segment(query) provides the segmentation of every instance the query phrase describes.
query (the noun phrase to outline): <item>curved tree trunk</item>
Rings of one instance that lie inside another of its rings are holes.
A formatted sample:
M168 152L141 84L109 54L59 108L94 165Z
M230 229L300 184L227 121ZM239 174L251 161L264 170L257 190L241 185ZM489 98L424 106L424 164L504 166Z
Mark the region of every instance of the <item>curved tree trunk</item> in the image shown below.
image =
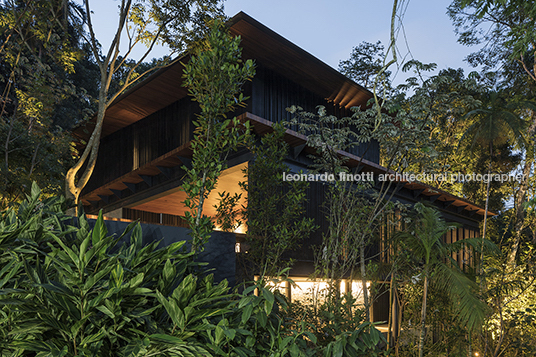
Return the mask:
M104 119L108 103L106 101L108 92L106 86L102 85L99 91L99 103L96 124L91 136L82 154L76 164L71 168L68 171L65 178L65 194L67 199L72 199L76 205L78 205L81 192L89 180L92 174L96 164L102 129ZM107 79L106 76L106 72L101 73L101 83L105 83ZM81 169L86 162L87 162L85 170L77 180L78 174Z
M488 169L488 179L486 191L486 195L485 208L483 226L483 231L481 240L482 240L481 247L481 251L480 268L479 270L482 277L483 271L484 249L484 245L487 228L487 214L489 206L489 201L490 183L491 163L491 158L490 156L490 161Z

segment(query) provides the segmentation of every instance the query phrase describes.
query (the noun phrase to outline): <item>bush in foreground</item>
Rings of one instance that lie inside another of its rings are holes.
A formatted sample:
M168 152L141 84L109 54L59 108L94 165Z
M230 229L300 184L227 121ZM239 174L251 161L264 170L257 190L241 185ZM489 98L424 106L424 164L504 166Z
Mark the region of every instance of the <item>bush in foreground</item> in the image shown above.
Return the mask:
M28 198L16 208L5 211L0 216L0 356L314 356L322 352L327 356L344 356L358 341L359 333L347 333L337 337L334 343L321 351L313 349L316 338L301 325L301 331L291 330L284 317L287 304L283 297L260 283L250 286L241 294L231 292L225 281L215 285L211 275L198 275L199 266L183 248L185 242L177 242L161 248L158 241L142 246L142 233L139 224L132 223L120 236L109 235L102 217L98 218L92 230L83 215L75 221L62 213L63 198L40 199L40 189L34 185ZM370 354L356 350L356 356ZM130 243L123 237L130 232Z

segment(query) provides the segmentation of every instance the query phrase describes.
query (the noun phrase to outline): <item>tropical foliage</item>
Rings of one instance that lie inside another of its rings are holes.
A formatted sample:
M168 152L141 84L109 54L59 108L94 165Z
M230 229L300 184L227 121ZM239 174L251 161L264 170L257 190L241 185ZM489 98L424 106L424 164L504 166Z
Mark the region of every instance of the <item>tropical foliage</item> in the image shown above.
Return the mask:
M202 250L213 228L213 224L210 218L203 214L204 202L217 183L220 174L225 169L228 155L246 143L249 133L249 121L243 124L235 117L230 119L226 116L238 106L245 106L245 98L241 92L242 85L253 77L256 69L251 59L242 63L241 57L240 38L231 36L223 23L215 20L208 35L198 46L185 66L183 86L187 88L189 93L199 105L201 112L194 123L196 127L191 145L192 153L192 167L184 167L188 176L182 186L188 197L184 202L189 209L185 216L192 230L192 252Z
M297 250L301 243L305 241L316 228L313 219L304 217L307 203L306 196L308 184L300 181L284 182L283 175L290 174L290 169L284 162L289 152L289 146L283 139L286 128L280 124L273 124L274 131L261 137L259 145L251 141L249 145L254 158L244 171L246 181L240 183L248 198L243 214L248 228L245 239L247 254L243 266L246 276L252 278L254 274L259 274L261 278L275 276L285 268L292 265L292 259L285 259L285 255Z
M0 218L0 311L1 355L75 356L84 355L107 356L313 356L321 352L326 356L340 356L343 350L358 357L380 352L376 346L383 337L371 324L364 324L352 333L342 333L326 346L315 349L316 338L303 321L292 324L298 329L293 330L286 315L288 304L275 287L282 281L259 280L239 294L231 291L226 282L214 283L212 275L204 272L202 266L193 260L194 254L183 249L185 242L181 241L162 247L159 241L144 243L140 225L132 222L120 236L109 235L101 214L96 221L89 221L82 215L76 219L64 214L65 199L57 197L42 200L40 188L34 184L30 193L20 205L3 212Z

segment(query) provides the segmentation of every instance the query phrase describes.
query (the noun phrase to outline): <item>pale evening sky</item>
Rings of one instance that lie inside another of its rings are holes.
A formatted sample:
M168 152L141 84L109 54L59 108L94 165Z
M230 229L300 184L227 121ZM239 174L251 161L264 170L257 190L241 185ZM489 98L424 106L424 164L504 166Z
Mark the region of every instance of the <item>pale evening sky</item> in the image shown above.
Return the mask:
M338 67L339 61L348 58L353 47L364 41L373 42L381 40L384 45L388 44L392 4L392 0L378 0L374 2L362 0L308 0L228 0L224 2L226 15L233 16L241 10L334 68ZM406 10L403 21L403 31L398 39L398 46L401 57L414 58L424 63L433 62L438 63L438 69L463 67L466 73L471 70L463 60L467 55L477 49L463 46L457 43L452 24L446 13L446 8L450 4L450 0L411 0L403 2ZM108 46L117 24L117 9L120 4L118 0L94 0L90 2L93 13L93 19L98 37L104 48ZM160 49L151 57L159 57L167 53L166 49ZM394 83L400 83L406 75L400 73Z

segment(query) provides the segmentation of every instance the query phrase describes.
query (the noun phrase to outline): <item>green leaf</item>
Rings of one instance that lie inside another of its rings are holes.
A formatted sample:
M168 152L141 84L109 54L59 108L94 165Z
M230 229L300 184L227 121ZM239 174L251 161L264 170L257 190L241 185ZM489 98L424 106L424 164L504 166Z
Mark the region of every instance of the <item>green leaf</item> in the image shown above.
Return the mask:
M262 292L264 298L266 299L264 304L264 308L266 312L267 316L268 314L269 316L273 307L275 298L274 297L273 293L267 289L263 289Z
M38 185L35 181L32 182L31 191L31 196L32 200L36 200L40 197L41 193L41 191Z
M247 305L243 310L241 320L243 324L247 322L251 316L253 309L253 305Z
M257 319L263 328L265 328L267 323L267 316L264 311L259 311L256 315Z
M16 335L30 333L35 333L35 334L43 332L49 330L49 327L43 324L40 320L35 319L27 321L20 322L9 331L8 335Z
M149 336L150 339L155 342L168 344L173 345L184 345L187 343L186 342L179 338L174 336L162 334L153 334Z
M79 260L84 263L87 263L87 257L86 252L89 245L90 240L90 236L89 235L85 237L80 246L79 255Z
M38 285L49 291L67 295L72 297L76 297L77 296L69 287L65 285L55 281L51 281L50 284L40 284Z
M145 276L146 275L142 272L138 274L130 280L129 285L130 288L134 288L138 287L143 281Z
M114 313L107 308L106 306L102 305L98 306L97 305L96 309L102 312L108 316L113 319L116 317Z
M224 332L223 327L221 327L218 323L218 326L216 326L215 333L215 343L216 345L220 345L222 341L224 336Z
M341 340L333 342L334 349L333 353L333 357L342 357L343 355L344 350L343 345Z
M292 344L290 348L290 352L291 356L301 356L302 354L299 349L297 345L296 344Z
M178 311L180 310L176 305L175 301L172 299L169 300L164 297L159 291L156 291L156 295L158 300L164 307L169 316L172 320L175 325L178 326L182 324L180 323L182 322L178 320ZM185 321L182 321L183 325Z
M246 305L252 302L256 297L254 296L242 296L242 297L239 302L238 307L240 309L244 307Z
M287 336L281 341L280 341L279 345L279 349L281 350L285 349L289 342L292 341L293 337L291 336ZM291 349L291 354L292 352L292 347ZM296 346L295 344L294 346Z
M103 216L102 210L101 210L95 223L95 225L92 231L92 241L93 245L95 245L101 240L105 238L107 234L107 229L104 221Z
M13 276L15 276L23 265L22 261L18 263L16 259L12 259L9 263L6 264L0 272L0 276L4 276L0 281L0 288L4 286ZM4 273L9 272L6 274Z
M107 334L106 334L104 327L95 334L92 334L85 337L82 340L80 344L81 345L89 344L94 343L101 340L105 338Z

